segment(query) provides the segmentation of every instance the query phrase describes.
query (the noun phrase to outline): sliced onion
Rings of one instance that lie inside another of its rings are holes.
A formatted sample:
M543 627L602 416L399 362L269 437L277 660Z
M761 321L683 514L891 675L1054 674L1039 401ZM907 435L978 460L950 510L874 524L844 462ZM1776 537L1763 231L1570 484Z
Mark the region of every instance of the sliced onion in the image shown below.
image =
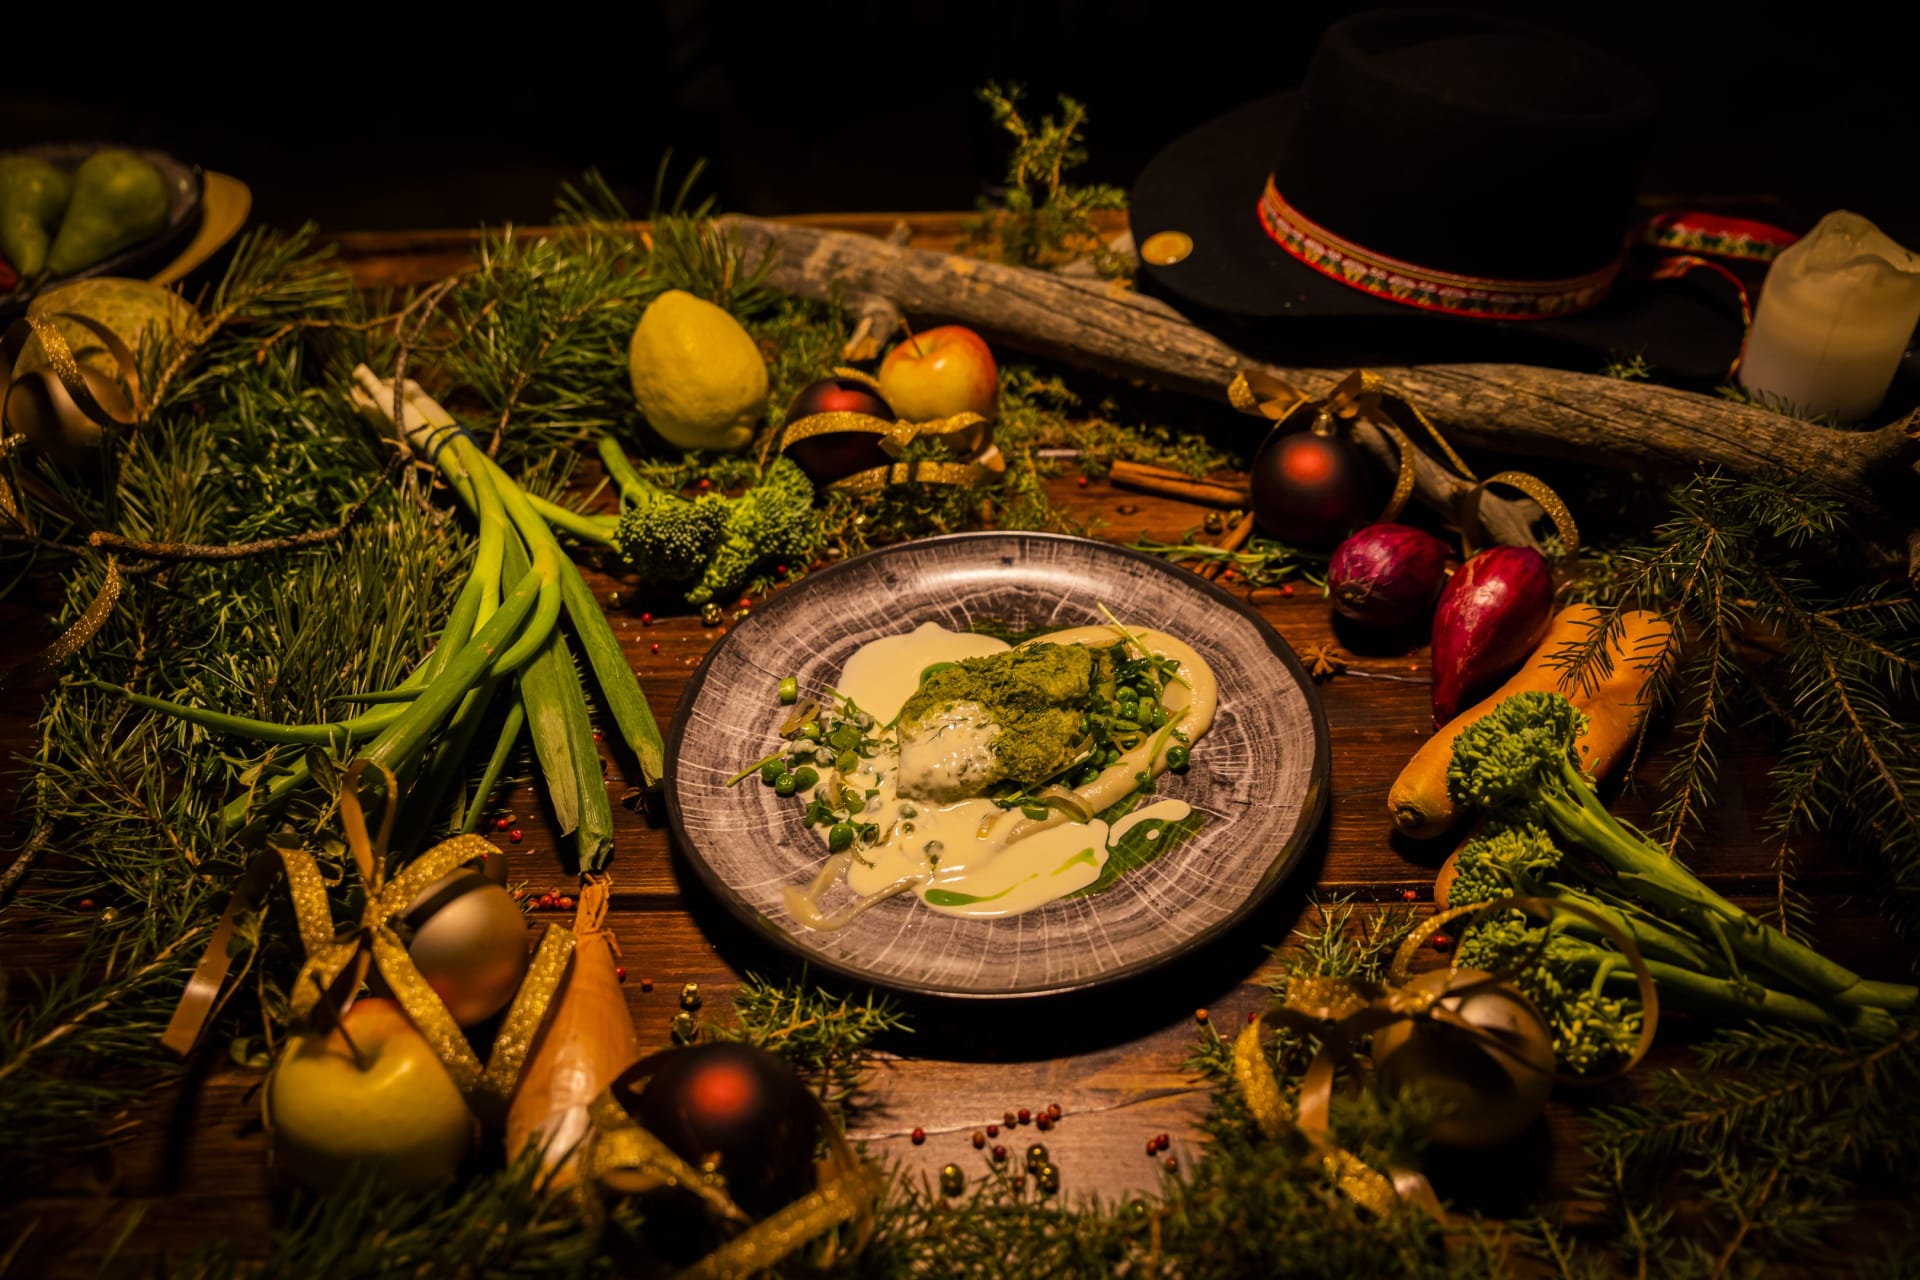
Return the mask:
M1055 783L1036 793L1035 798L1039 802L1068 815L1073 821L1084 824L1092 820L1094 813L1084 798L1074 791Z
M791 737L810 721L817 718L819 711L819 702L815 699L809 698L796 705L792 713L779 729L779 735L783 737Z

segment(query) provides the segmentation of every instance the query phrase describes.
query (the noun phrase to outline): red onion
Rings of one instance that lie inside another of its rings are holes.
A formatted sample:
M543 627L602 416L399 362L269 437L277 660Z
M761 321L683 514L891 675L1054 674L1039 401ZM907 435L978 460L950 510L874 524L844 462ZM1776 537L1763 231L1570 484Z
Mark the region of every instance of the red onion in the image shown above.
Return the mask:
M1449 548L1441 539L1422 530L1394 523L1381 523L1362 528L1333 551L1328 570L1328 584L1334 607L1340 614L1368 626L1389 628L1412 621L1431 605L1444 580Z
M1435 614L1432 637L1432 705L1436 726L1444 725L1455 716L1470 694L1491 686L1526 659L1541 642L1550 623L1553 589L1550 567L1544 556L1529 547L1494 547L1471 557L1452 577L1442 593Z

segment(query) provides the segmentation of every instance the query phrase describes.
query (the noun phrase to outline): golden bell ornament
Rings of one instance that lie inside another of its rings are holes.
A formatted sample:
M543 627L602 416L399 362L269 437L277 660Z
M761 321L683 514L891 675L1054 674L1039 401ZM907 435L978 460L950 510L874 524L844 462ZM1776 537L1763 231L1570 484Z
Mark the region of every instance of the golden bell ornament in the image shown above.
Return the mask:
M1555 1077L1555 1057L1549 1027L1532 1003L1512 987L1501 983L1460 994L1441 995L1428 1015L1391 1023L1373 1034L1372 1057L1382 1085L1390 1092L1412 1091L1436 1102L1443 1113L1427 1131L1433 1141L1456 1147L1483 1147L1503 1142L1522 1132L1543 1110ZM1401 988L1409 992L1444 992L1448 986L1491 980L1492 974L1465 969L1415 974Z
M424 979L441 998L458 1024L467 1028L491 1018L511 1001L528 966L528 927L524 913L504 888L477 872L462 867L430 885L413 899L403 917L412 932L407 952Z

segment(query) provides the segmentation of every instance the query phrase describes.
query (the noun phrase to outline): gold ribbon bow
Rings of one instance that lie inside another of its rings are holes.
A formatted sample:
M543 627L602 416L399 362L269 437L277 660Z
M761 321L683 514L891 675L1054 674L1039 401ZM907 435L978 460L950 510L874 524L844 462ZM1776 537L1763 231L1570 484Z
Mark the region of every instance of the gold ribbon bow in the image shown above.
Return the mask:
M240 915L260 904L278 869L284 869L307 958L294 984L289 1003L296 1018L309 1017L320 1000L356 990L373 966L475 1109L490 1113L502 1108L511 1096L545 1013L572 956L573 934L561 925L549 926L497 1034L489 1060L483 1066L447 1008L415 966L393 923L425 888L466 863L499 852L479 835L458 835L427 850L391 879L385 875L386 852L396 813L397 779L383 766L378 766L388 796L376 837L369 839L358 786L366 761L357 759L346 772L340 796L341 819L365 898L358 924L336 933L327 898L325 880L311 855L297 848L272 848L255 857L242 877L161 1041L183 1057L192 1048L213 1011L230 959L227 946Z
M877 436L877 447L890 459L900 459L916 439L940 440L956 461L926 459L914 462L895 462L862 470L834 481L827 487L849 493L871 493L895 484L911 482L976 486L1004 470L1004 462L992 444L992 423L973 411L921 422L893 421L854 411L829 411L799 418L785 425L777 445L783 454L796 442L845 431ZM834 368L833 376L854 379L878 390L878 384L869 374L851 368Z
M1518 490L1540 504L1560 536L1563 555L1571 555L1579 545L1579 531L1570 510L1551 487L1529 473L1508 470L1481 481L1426 414L1369 370L1354 370L1324 400L1316 401L1287 382L1263 370L1249 369L1237 373L1226 389L1230 404L1242 413L1264 417L1279 427L1298 412L1314 414L1310 429L1326 432L1363 420L1378 428L1395 446L1398 458L1394 489L1378 520L1394 521L1413 492L1417 480L1416 449L1410 434L1416 429L1430 438L1459 478L1473 485L1464 504L1468 546L1486 534L1478 512L1486 491L1497 484Z
M1329 1138L1331 1107L1338 1070L1351 1060L1361 1037L1397 1021L1425 1018L1445 1024L1456 1033L1503 1048L1497 1036L1463 1019L1446 1002L1507 983L1539 961L1550 938L1544 929L1534 950L1500 971L1488 973L1451 966L1440 988L1408 989L1413 960L1442 928L1459 919L1492 911L1520 910L1549 919L1556 912L1566 912L1597 928L1619 948L1638 981L1643 1023L1633 1052L1611 1073L1575 1076L1555 1072L1556 1082L1597 1084L1631 1071L1651 1047L1658 1020L1658 996L1650 973L1631 937L1585 907L1563 901L1515 896L1441 911L1413 930L1396 951L1385 982L1318 976L1289 979L1285 1000L1270 1012L1276 1021L1321 1041L1302 1081L1297 1109L1290 1114L1262 1040L1262 1020L1256 1016L1239 1034L1232 1051L1232 1077L1258 1128L1271 1141L1298 1132L1341 1192L1376 1214L1385 1215L1403 1201L1438 1217L1443 1213L1427 1179L1415 1170L1395 1169L1383 1174Z
M883 1185L877 1174L854 1155L838 1125L820 1111L827 1153L816 1165L816 1188L756 1223L730 1199L719 1174L698 1171L636 1122L607 1091L591 1106L592 1134L582 1155L583 1183L611 1195L641 1194L664 1188L681 1188L696 1196L716 1219L733 1227L752 1223L680 1273L675 1280L740 1280L763 1271L842 1224L856 1222L856 1250L871 1235L873 1206ZM668 1054L659 1054L636 1065L640 1071Z

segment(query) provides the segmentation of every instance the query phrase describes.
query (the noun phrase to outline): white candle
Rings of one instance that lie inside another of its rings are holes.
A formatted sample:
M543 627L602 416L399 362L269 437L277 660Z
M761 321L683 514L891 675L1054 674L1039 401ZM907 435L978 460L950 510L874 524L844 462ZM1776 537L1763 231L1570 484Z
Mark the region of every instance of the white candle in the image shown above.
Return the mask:
M1828 416L1847 423L1866 417L1880 405L1920 316L1920 255L1904 249L1862 216L1836 210L1774 261L1764 282L1739 375L1741 384L1758 398L1806 416Z

